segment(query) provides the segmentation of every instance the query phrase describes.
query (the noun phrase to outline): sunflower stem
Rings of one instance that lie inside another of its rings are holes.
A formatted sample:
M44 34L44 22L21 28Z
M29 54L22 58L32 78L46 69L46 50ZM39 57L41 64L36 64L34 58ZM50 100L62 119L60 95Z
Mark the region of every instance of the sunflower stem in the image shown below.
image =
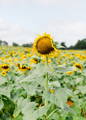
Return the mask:
M48 90L48 71L46 74L45 87L45 91L47 94ZM46 64L48 67L48 57L46 55ZM47 99L46 101L45 99L45 105L49 104L48 103Z

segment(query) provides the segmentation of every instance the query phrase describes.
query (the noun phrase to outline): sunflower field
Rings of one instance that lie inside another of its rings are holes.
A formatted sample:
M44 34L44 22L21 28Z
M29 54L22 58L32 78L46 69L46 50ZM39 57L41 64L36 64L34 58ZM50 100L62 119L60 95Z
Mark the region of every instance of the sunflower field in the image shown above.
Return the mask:
M19 47L5 46L1 46L0 49L0 120L86 120L86 52L84 49L83 51L77 50L59 50L55 48L53 44L52 39L49 35L44 35L36 39L35 43L32 48Z

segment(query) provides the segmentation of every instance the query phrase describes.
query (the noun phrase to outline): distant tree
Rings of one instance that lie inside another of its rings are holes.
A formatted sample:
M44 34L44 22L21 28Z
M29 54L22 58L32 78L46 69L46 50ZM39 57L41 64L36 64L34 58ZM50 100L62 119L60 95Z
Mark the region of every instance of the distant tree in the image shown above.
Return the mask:
M78 40L76 44L73 46L71 46L67 49L86 49L86 39L81 39L83 40Z
M19 44L18 44L14 42L13 41L12 46L19 46Z
M27 43L22 45L24 47L32 47L33 44L31 43Z
M8 42L6 41L2 41L2 45L4 45L8 46Z
M0 40L0 46L2 44L2 40Z
M69 48L68 46L68 49L74 49L74 46L72 44Z
M0 45L4 46L5 44L7 47L8 43L7 41L0 40Z
M66 47L65 42L61 42L61 46L65 47L66 49L67 47L67 45Z
M74 47L76 49L86 49L86 39L82 39L84 40L78 40Z

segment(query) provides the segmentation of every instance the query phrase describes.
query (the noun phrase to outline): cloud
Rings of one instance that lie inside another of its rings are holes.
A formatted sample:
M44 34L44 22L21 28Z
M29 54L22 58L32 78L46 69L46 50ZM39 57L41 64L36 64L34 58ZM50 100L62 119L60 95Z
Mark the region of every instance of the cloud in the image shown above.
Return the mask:
M12 3L10 4L15 3L18 1L16 0L0 0L0 4L7 4Z
M44 26L46 27L44 27L42 32L45 31L52 34L54 37L55 41L62 42L63 41L67 43L65 44L69 45L67 46L75 44L77 41L77 40L81 39L86 38L86 22L80 21L53 21L49 23L47 23L49 24Z
M24 2L30 2L31 0L0 0L0 3L9 3L7 4L12 3L14 3L21 2L19 3ZM60 1L57 0L32 0L32 3L33 2L46 3L53 3L57 1L58 2Z
M82 0L32 0L32 2L37 3L44 5L58 5L56 6L60 5L65 6L66 4L67 7L72 6L82 5L80 4L84 3L85 5L86 1L84 0L83 1L82 3ZM28 1L30 0L26 0L24 1Z
M50 33L54 38L54 40L60 42L65 41L68 46L71 45L75 44L77 41L77 40L81 39L86 38L86 22L80 21L53 21L50 22L45 24L45 26L41 24L40 25L40 26L38 25L38 27L37 32L35 28L34 31L31 31L25 28L24 28L17 24L12 24L2 19L0 19L0 38L1 40L5 40L11 44L12 42L16 42L20 44L29 42L33 42L35 37L38 35L36 34L40 34L44 32ZM40 27L41 26L42 29L40 29Z
M17 24L12 24L2 19L0 19L0 38L1 40L5 40L9 42L11 45L12 42L23 43L29 42L33 41L34 38L32 37L34 36L32 32L27 29L26 29L22 27Z
M83 1L81 0L75 0L77 1L73 0L68 1L70 0L0 0L0 4L10 4L21 3L19 4L24 3L28 3L29 5L30 2L42 4L48 5L51 4L69 4L69 3L73 4L73 5L77 3L81 2ZM84 3L85 0L83 0Z

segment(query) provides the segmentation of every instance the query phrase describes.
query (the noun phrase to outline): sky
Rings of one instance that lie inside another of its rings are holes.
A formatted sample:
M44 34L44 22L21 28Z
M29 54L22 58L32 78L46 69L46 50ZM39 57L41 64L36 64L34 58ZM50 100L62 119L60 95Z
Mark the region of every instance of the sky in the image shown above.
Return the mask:
M60 42L58 43L65 42L67 46L74 45L77 41L78 40L86 38L86 0L0 0L0 40L5 40L10 44L12 44L12 42L17 42L15 43L21 44L26 43L33 42L35 38L45 32L51 35L55 41Z

